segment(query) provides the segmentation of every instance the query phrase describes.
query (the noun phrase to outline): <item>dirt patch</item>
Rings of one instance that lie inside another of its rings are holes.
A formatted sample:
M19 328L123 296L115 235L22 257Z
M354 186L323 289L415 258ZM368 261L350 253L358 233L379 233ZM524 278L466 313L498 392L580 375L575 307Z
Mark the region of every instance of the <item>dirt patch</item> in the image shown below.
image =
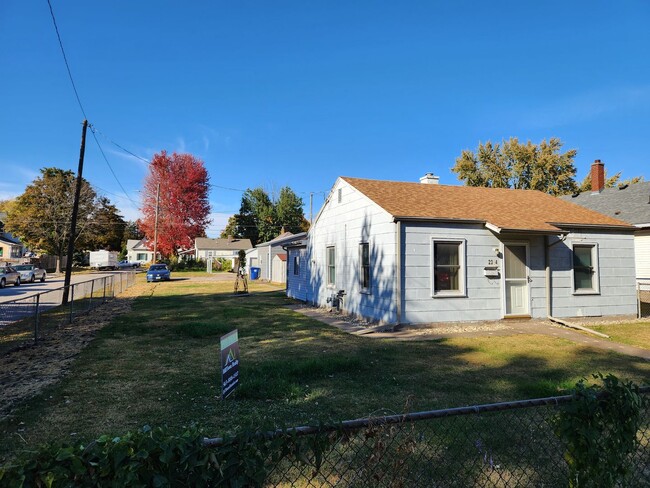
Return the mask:
M131 310L133 300L151 287L140 284L130 288L112 300L95 309L87 315L78 318L71 324L58 328L39 341L38 345L28 345L14 350L0 357L0 418L0 422L11 416L13 410L22 402L40 393L45 388L57 382L68 372L73 361L80 351L92 341L98 331L105 326L115 317Z

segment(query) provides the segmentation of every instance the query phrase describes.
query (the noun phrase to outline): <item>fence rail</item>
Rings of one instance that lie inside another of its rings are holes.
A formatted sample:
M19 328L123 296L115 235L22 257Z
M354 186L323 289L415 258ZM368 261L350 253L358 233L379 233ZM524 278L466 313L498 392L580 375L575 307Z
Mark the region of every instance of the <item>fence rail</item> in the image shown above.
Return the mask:
M26 297L0 303L0 355L24 344L37 342L63 325L71 324L76 318L87 313L103 303L121 293L135 283L135 271L123 271L85 281L71 284L67 304L61 304L66 286L42 292Z
M280 457L273 456L267 460L267 476L263 486L306 487L472 487L569 486L569 468L565 459L566 447L555 432L555 422L559 409L576 400L570 395L529 400L432 411L348 421L334 427L299 427L265 434L268 439L290 432L298 436L328 436L329 441L320 459L311 458L306 463L304 456L288 453ZM638 448L629 458L630 470L623 486L650 487L650 409L646 402L642 415L642 423L637 433ZM205 446L216 447L226 442L222 438L204 439ZM639 389L643 397L650 395L650 386Z

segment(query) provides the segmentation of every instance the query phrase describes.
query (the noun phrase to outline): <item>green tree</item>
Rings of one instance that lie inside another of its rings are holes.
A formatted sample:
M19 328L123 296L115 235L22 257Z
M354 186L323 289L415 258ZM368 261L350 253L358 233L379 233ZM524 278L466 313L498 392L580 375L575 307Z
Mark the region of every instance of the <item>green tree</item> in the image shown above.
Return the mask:
M7 216L6 229L21 239L29 248L41 250L58 257L56 271L60 272L61 259L65 253L69 236L70 221L74 199L76 180L75 175L72 171L49 167L41 169L41 175L34 180L16 200ZM79 204L78 223L76 234L73 238L76 242L88 228L84 224L92 219L96 194L86 180L82 180L82 185Z
M304 217L302 199L295 194L289 187L284 187L280 190L277 200L273 201L262 187L247 189L243 195L239 213L232 215L220 237L226 237L230 235L240 238L249 238L253 244L270 240L278 236L282 230L294 233L303 231L308 223Z
M476 151L463 150L452 169L466 185L499 188L532 189L541 191L554 195L560 195L574 192L577 188L574 178L576 172L574 161L577 151L573 149L561 153L563 143L557 138L542 141L538 144L533 144L530 140L522 144L516 137L500 143L480 143Z
M621 172L619 172L610 177L607 176L607 171L605 168L605 188L611 188L618 185L628 185L637 183L645 181L643 176L632 177L626 180L620 181L621 176ZM587 192L591 191L591 175L589 172L582 181L578 188L578 193Z
M41 175L28 185L23 193L7 206L6 229L18 237L29 247L58 257L56 272L60 272L61 259L67 250L76 183L76 175L71 171L50 167L41 169ZM88 249L109 248L118 249L122 239L125 223L115 206L105 197L98 197L88 182L82 178L77 225L74 240L76 252Z

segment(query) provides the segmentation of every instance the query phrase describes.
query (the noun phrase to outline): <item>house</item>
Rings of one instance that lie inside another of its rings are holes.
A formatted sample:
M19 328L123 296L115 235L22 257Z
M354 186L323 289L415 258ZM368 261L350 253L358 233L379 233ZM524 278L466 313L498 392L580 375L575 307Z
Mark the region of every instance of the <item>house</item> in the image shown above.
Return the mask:
M138 239L127 239L127 260L131 262L136 262L143 264L154 261L154 254L152 249L150 249L146 239L136 240Z
M25 247L19 239L15 237L10 233L1 231L5 227L1 224L5 221L7 214L3 212L0 212L0 264L7 262L17 264L24 255L26 250Z
M338 306L347 313L382 323L420 323L486 320L520 317L534 318L636 314L636 297L634 271L634 227L622 221L537 191L439 185L438 178L429 173L418 183L385 181L339 177L318 214L304 245L288 246L289 265L287 294L322 307L342 296Z
M260 269L260 278L270 281L273 281L272 270L272 263L275 256L279 254L286 254L284 247L285 246L295 240L303 237L307 234L303 232L302 233L294 234L290 232L282 232L279 236L269 241L261 243L256 245L257 251L257 265ZM283 284L287 278L280 280Z
M252 244L250 239L241 239L230 236L226 238L195 238L195 259L200 260L207 261L218 258L230 259L233 270L238 265L238 255L240 250L246 250L252 248Z
M636 227L634 234L636 270L636 276L638 280L650 280L650 182L642 182L610 188L604 188L605 181L604 166L600 160L596 160L591 167L591 191L562 197L563 199L612 217L622 220Z

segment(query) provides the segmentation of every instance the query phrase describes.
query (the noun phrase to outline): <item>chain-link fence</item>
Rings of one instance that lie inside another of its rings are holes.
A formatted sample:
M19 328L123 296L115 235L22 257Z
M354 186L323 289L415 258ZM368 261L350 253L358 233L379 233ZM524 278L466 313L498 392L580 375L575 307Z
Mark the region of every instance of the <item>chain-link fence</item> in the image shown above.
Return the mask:
M267 462L269 470L263 486L296 487L510 487L552 487L569 486L569 470L565 457L566 447L556 433L555 422L560 408L575 400L572 396L557 397L399 415L343 422L339 427L302 427L291 430L295 435L320 438L323 449L274 455ZM650 487L650 411L646 406L642 413L642 424L637 433L638 449L628 457L630 471L622 486ZM205 439L206 446L219 446L222 439ZM650 393L650 386L640 389L644 398ZM280 434L272 433L267 438Z
M86 313L108 300L121 293L135 283L135 271L123 271L70 285L68 304L62 305L62 301L65 287L61 287L14 300L0 302L0 355L26 343L36 342L48 334L64 325L72 323L78 316Z
M640 318L650 317L650 279L638 279L637 282L638 315L639 319Z

